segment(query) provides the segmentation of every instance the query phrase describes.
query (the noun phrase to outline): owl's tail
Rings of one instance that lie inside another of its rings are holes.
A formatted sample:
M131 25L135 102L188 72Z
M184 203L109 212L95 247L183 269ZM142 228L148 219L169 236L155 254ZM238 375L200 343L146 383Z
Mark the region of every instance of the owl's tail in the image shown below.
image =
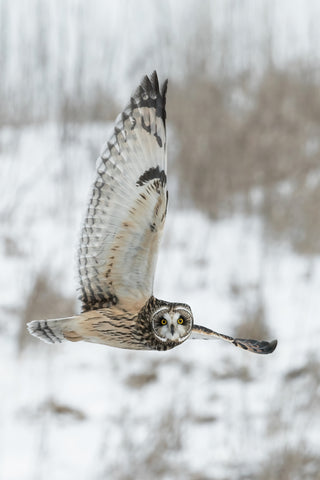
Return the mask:
M73 317L69 317L57 319L43 320L35 320L28 323L27 326L29 333L47 343L61 343L66 340L73 341L79 341L83 339L77 332L76 326L78 317L74 315Z

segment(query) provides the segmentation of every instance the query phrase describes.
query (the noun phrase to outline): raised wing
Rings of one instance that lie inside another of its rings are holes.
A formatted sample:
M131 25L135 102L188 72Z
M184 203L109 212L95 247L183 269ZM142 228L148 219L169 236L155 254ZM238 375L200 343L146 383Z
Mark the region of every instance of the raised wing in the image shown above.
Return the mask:
M157 75L154 71L150 78L145 77L134 94L128 106L117 119L114 133L97 162L97 175L82 232L79 253L80 296L83 306L83 311L91 310L118 304L124 307L132 302L143 303L152 295L153 282L159 243L165 219L167 206L166 171L166 152L165 101L167 80L159 90Z
M275 349L277 345L277 340L273 340L272 342L253 340L254 339L245 339L235 338L222 334L218 333L207 328L202 326L194 325L192 331L190 338L193 339L202 339L206 340L215 339L221 339L227 341L240 348L246 350L256 353L261 354L267 354L272 353Z

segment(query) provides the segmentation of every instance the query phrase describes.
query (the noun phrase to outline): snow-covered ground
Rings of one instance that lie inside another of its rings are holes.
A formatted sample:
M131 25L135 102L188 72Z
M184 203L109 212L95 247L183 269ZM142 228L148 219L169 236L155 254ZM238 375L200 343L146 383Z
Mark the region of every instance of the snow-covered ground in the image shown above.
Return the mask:
M52 288L64 297L76 297L74 276L75 250L81 221L94 173L95 157L106 136L106 126L70 126L63 132L55 124L36 127L0 130L0 257L1 261L0 292L0 478L5 480L124 479L277 479L281 476L260 476L276 458L279 463L289 452L307 452L311 459L302 478L317 478L317 459L320 449L320 389L319 385L320 297L320 260L296 256L286 244L266 244L262 222L256 217L237 216L214 223L200 212L175 210L175 199L171 197L164 237L158 262L155 293L160 298L183 301L191 305L197 323L227 334L241 331L241 325L262 311L268 339L279 338L278 349L271 356L260 356L239 350L223 342L190 341L169 352L132 352L83 343L49 346L31 338L19 349L21 323L38 275L44 275Z

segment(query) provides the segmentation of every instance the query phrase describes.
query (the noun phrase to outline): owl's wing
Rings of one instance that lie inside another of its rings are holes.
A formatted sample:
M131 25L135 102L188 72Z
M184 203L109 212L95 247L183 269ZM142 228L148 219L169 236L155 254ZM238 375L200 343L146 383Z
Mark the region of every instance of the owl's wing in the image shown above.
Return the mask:
M80 280L80 299L83 305L83 311L91 310L118 304L124 307L133 302L143 304L152 294L153 282L159 243L165 219L167 206L166 171L166 115L165 106L167 81L159 88L157 75L155 71L149 78L145 76L123 113L117 119L113 134L99 158L97 164L97 174L83 227L78 260Z
M242 349L250 351L255 353L262 354L267 354L272 353L275 349L277 345L277 339L270 342L265 341L261 341L250 339L245 339L235 338L222 334L218 333L207 328L202 326L194 325L192 331L190 338L193 339L201 339L208 340L218 338L226 341Z

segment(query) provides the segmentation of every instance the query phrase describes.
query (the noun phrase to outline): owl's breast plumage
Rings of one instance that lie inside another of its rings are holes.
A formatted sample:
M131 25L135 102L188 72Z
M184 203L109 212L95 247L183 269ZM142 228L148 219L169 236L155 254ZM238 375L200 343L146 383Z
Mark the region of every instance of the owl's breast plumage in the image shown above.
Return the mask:
M152 296L142 307L138 308L136 305L129 309L122 307L115 306L110 308L105 308L84 312L80 317L78 334L79 333L84 341L102 344L125 349L144 350L152 350L163 351L171 349L177 346L177 342L172 341L164 342L160 341L154 334L151 322L151 313L155 307L157 300Z

